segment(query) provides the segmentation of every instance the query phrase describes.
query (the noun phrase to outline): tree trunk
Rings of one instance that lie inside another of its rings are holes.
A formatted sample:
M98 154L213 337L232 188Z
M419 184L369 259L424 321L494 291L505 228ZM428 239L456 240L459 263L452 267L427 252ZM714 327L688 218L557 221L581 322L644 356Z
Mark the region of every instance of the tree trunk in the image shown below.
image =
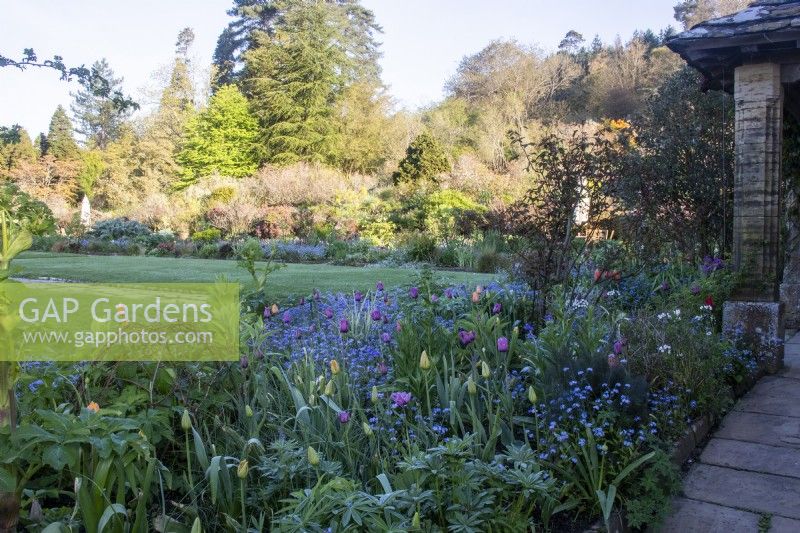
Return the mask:
M10 426L13 431L16 426L16 419L15 398L13 385L12 368L13 363L7 362L0 362L0 427ZM16 533L20 507L20 502L16 492L0 492L0 533Z

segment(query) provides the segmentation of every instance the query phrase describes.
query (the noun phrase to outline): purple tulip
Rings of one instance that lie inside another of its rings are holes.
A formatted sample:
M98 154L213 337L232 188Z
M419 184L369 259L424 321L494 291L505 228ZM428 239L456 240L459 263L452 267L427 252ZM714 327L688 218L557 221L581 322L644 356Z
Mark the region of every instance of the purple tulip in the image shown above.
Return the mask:
M289 311L285 311L282 317L282 321L286 324L288 325L291 321L292 317L290 312Z
M320 299L320 292L316 289L314 289L313 294L313 298L315 301L319 301Z
M694 284L693 284L691 288L691 293L694 295L696 295L700 293L701 292L701 288L698 285Z
M615 355L619 355L623 352L624 342L621 340L616 340L613 345L613 350Z
M396 331L399 332L402 330L402 326L401 322L397 322L395 328Z
M344 334L348 332L350 328L349 320L345 319L341 319L339 323L339 329L342 334Z
M667 281L663 281L661 285L661 290L663 291L667 291L670 289L670 285Z
M410 392L393 392L390 397L392 401L395 408L401 408L411 402L412 396Z
M295 339L300 339L302 335L302 332L298 329L297 331L296 329L294 335Z
M453 298L453 291L450 287L445 290L445 294L446 298L451 299Z
M497 339L497 348L499 352L507 352L509 349L509 340L505 337L501 337Z
M376 284L376 290L379 291L383 291L384 289L384 285L382 281L378 281Z
M299 303L300 307L301 306L305 305L306 302L305 297L301 297Z
M328 307L324 311L324 316L328 319L334 318L333 317L334 314L332 309Z
M354 298L356 302L361 302L363 299L363 295L360 291L356 291L354 294Z
M387 344L391 342L391 334L387 332L383 332L385 333L382 333L381 338L382 342Z
M466 347L476 339L476 334L471 331L460 330L458 333L460 343L462 347Z
M500 302L493 304L492 313L495 315L499 314L502 310L502 306Z
M338 415L338 419L340 423L345 424L349 422L350 418L350 414L346 411L340 411Z
M437 295L431 295L430 299L431 303L435 303L434 304L438 302L439 298Z
M271 317L271 313L270 308L269 306L265 306L263 314L264 319L265 318L269 318Z
M240 366L242 370L247 369L249 365L249 361L247 357L245 356L241 356L240 359Z
M418 297L419 293L419 289L416 287L411 287L409 291L409 295L412 299L416 299Z
M384 375L388 373L388 368L387 366L383 361L379 362L376 368L379 374Z
M373 309L371 313L371 317L373 321L380 321L382 317L381 311L377 309Z
M257 360L261 360L264 358L264 354L262 349L260 348L256 348L255 352L254 350L254 355Z

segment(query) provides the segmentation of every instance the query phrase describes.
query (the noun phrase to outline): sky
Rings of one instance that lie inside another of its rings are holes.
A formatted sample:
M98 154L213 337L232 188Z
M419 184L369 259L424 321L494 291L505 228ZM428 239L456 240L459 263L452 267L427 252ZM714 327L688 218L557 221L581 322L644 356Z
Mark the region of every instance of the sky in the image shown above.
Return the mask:
M399 107L414 109L442 99L444 83L452 76L464 56L477 52L494 39L515 39L524 44L535 44L547 51L554 51L566 32L575 29L589 41L596 35L610 43L618 36L627 41L636 29L660 30L670 25L676 26L672 7L678 0L361 0L373 12L384 31L381 37L383 79ZM105 56L117 76L124 77L125 92L147 106L158 83L156 73L165 71L172 60L177 33L184 27L192 27L196 35L193 51L194 64L204 67L209 64L217 38L230 19L225 13L232 0L47 0L0 0L0 54L18 58L24 48L33 47L41 60L59 54L69 66L88 65ZM7 67L0 69L0 125L22 124L33 136L47 129L51 115L59 103L68 109L77 84L60 81L57 72L44 69L29 69L23 72Z

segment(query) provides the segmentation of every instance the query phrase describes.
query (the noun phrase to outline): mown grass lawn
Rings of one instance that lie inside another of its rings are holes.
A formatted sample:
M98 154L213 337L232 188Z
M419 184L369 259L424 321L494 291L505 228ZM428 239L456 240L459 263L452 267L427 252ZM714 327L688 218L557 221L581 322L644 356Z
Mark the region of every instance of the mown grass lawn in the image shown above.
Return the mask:
M211 282L222 274L230 280L249 284L251 280L248 273L236 266L236 261L207 259L146 257L136 256L93 256L59 253L27 252L13 261L17 271L14 275L21 278L55 278L73 281L96 282ZM292 296L309 295L315 287L321 291L342 292L373 289L377 281L383 281L387 287L409 283L415 279L416 271L404 268L372 267L352 267L323 264L290 264L271 274L268 282L269 292L276 300L286 300ZM465 272L441 271L437 274L449 283L471 285L488 281L492 276Z

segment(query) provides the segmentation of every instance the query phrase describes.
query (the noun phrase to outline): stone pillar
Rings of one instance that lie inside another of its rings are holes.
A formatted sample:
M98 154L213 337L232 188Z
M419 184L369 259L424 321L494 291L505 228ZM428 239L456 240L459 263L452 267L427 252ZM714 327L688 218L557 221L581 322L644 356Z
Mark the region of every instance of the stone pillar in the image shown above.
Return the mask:
M724 327L731 328L741 325L750 335L783 340L783 309L778 296L778 283L781 271L780 237L781 215L781 178L783 91L781 83L781 69L779 64L764 63L739 66L735 72L736 121L735 126L735 168L733 230L733 265L741 276L732 301L726 302L723 312ZM782 348L775 348L773 368L782 365Z

